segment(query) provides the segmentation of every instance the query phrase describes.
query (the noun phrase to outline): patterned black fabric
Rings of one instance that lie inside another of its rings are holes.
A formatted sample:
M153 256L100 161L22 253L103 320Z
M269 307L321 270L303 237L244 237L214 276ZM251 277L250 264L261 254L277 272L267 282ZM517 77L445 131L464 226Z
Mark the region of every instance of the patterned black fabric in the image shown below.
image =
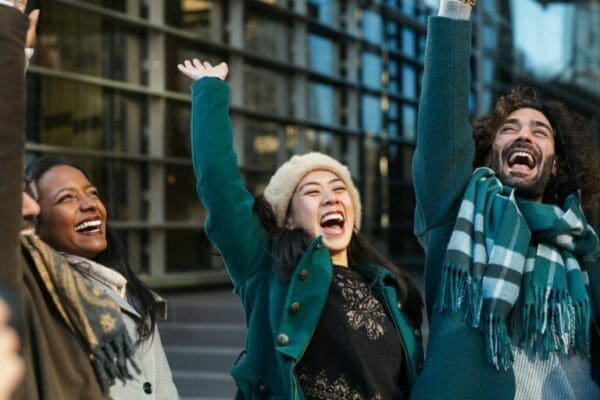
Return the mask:
M408 398L406 371L400 337L385 309L384 305L373 295L368 284L358 272L350 268L335 266L328 297L312 340L297 367L296 372L307 400L380 400Z

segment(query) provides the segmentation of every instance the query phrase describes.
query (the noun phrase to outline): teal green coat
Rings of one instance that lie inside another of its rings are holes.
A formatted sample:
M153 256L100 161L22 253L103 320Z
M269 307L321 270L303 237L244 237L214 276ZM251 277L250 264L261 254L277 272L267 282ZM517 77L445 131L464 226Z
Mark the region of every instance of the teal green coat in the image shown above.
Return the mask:
M411 400L513 400L515 392L515 382L513 371L498 371L486 358L484 336L476 329L469 327L458 317L432 309L438 290L443 259L465 189L472 172L472 163L474 156L474 145L468 112L469 80L469 63L471 51L471 22L440 17L432 17L429 22L425 61L425 69L419 111L417 145L413 161L413 177L417 202L415 214L415 232L426 253L426 297L430 326L426 363L421 374L413 386ZM600 305L600 271L588 271L594 303ZM597 346L598 340L598 324L600 307L596 307L596 321L592 329L596 348L592 361L597 367L600 356ZM599 382L599 371L596 367L595 380Z
M231 373L238 386L238 399L305 399L293 369L306 349L314 332L327 297L332 276L331 258L320 237L312 242L286 284L278 278L272 260L265 247L265 233L253 210L254 199L246 189L237 167L237 159L233 150L231 125L228 114L229 94L227 85L216 78L203 78L192 85L192 108L191 137L193 165L197 180L197 190L208 212L205 224L206 233L222 255L234 286L234 291L242 300L247 326L246 349L239 361L233 366ZM410 323L402 311L395 279L386 269L372 266L362 266L358 269L373 285L374 293L388 310L398 331L406 355L410 382L414 380L422 361L422 346L418 338L421 334ZM300 308L290 307L293 303L300 303Z

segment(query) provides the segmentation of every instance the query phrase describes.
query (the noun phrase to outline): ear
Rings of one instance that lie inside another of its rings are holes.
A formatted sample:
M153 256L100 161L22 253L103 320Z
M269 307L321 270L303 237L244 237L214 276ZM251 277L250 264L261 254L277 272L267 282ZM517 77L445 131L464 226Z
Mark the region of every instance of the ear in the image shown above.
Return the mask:
M553 161L552 172L552 176L555 177L557 172L558 166L558 157L555 157Z

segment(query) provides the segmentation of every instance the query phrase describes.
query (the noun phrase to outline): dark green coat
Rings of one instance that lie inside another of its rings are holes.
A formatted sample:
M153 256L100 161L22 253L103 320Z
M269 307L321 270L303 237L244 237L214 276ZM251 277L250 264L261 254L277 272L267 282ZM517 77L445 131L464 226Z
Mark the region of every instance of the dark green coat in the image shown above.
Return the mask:
M426 364L413 388L411 400L470 400L513 400L515 392L515 379L512 371L498 371L486 358L484 336L476 329L467 326L460 318L433 309L441 275L442 263L467 182L471 175L474 155L474 145L471 126L468 119L469 73L469 63L471 51L471 22L439 17L432 17L429 22L425 61L425 68L418 120L417 146L413 161L413 177L417 201L415 216L415 232L426 253L426 295L430 327ZM588 271L595 303L599 305L600 286L599 271ZM600 355L597 348L598 332L597 322L592 328L596 343L592 362L597 365ZM596 311L596 321L600 320L597 306ZM598 369L594 380L599 381Z
M264 243L265 233L253 210L254 199L246 189L238 171L237 162L232 143L232 131L228 114L229 92L226 84L216 78L203 78L192 85L193 110L191 122L193 163L197 181L197 190L208 212L205 224L207 235L220 251L232 280L235 292L242 299L247 327L247 340L245 353L232 369L231 373L239 388L238 399L304 399L303 395L293 370L307 347L316 327L329 290L332 274L331 258L320 237L312 242L287 283L282 282L278 277ZM363 266L358 270L370 281L374 283L373 290L392 316L403 343L412 382L422 361L422 349L420 341L416 339L415 330L400 309L395 281L388 271L377 267Z

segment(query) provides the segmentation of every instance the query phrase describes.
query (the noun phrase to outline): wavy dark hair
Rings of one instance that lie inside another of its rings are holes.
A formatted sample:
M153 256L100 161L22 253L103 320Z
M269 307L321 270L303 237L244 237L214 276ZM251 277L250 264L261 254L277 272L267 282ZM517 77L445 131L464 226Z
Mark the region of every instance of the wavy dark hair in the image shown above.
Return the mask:
M127 292L130 302L140 313L142 317L137 328L138 338L137 343L152 337L155 331L156 322L159 309L159 304L156 300L153 294L144 282L138 278L126 261L125 256L125 247L122 241L116 232L107 225L106 230L106 235L107 245L106 249L94 257L92 260L115 270L124 276L127 281ZM37 184L43 175L52 168L59 166L69 166L78 170L83 173L90 182L89 176L77 164L58 157L43 157L38 159L28 166L25 171L26 179L33 183ZM38 218L38 224L41 220Z
M543 202L548 203L562 205L566 197L577 190L581 190L584 208L593 205L600 191L600 166L597 150L588 131L588 122L580 115L571 111L560 101L541 99L533 88L519 85L507 95L499 98L493 111L473 122L473 134L476 146L476 152L474 160L474 167L488 165L489 158L496 133L508 115L519 108L533 108L544 114L549 121L554 132L557 172L549 181L543 197Z
M254 211L267 233L267 247L274 260L275 267L281 280L285 282L289 280L293 272L312 240L309 234L301 228L290 229L278 227L272 207L262 195L255 197ZM408 275L381 255L360 232L355 231L352 235L348 249L348 261L350 266L370 264L385 268L392 272L396 278L395 281L404 297L400 300L404 305L404 310L416 326L421 326L423 302L419 292Z

